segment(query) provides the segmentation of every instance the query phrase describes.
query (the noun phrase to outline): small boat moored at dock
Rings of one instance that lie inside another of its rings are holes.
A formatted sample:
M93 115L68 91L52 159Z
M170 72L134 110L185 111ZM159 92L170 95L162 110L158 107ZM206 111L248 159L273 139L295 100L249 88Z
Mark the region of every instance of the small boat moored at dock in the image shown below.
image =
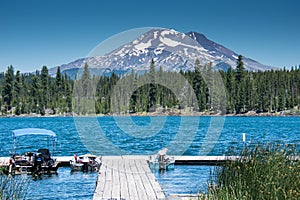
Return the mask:
M52 150L54 151L55 142L56 134L50 130L33 128L27 128L25 129L21 129L13 130L14 144L11 159L10 157L8 168L8 172L11 174L30 174L38 176L45 174L57 174L58 163L51 156L49 148L39 148L36 152L32 151L28 151L25 153L20 154L16 153L17 139L22 136L28 136L30 135L35 137L40 136L47 136L48 138L52 138L53 146Z
M100 169L102 162L101 157L96 156L91 154L87 154L83 155L77 157L76 153L71 161L70 159L70 163L71 171L75 171L90 172L97 171Z
M174 157L169 156L166 154L168 150L169 149L165 148L161 150L155 155L150 156L148 161L150 169L157 170L170 170L174 169L175 161Z

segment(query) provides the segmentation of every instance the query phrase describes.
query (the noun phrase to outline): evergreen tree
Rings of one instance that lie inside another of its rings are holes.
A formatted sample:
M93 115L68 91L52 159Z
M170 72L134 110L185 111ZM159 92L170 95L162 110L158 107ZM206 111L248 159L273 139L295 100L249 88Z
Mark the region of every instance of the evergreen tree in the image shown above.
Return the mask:
M72 88L71 81L68 76L66 83L66 112L70 112L74 111L72 109Z
M245 99L246 101L245 95L246 97L245 90L246 90L245 85L246 81L245 80L246 76L246 72L242 58L242 55L239 55L237 60L236 75L236 81L237 85L236 90L236 95L237 101L235 105L236 109L235 109L237 113L240 113L245 112Z
M41 72L41 81L42 89L41 87L42 93L41 91L42 95L42 103L44 106L45 107L49 106L50 104L49 105L50 99L50 90L49 92L50 82L49 77L48 70L46 66L43 66ZM60 71L59 72L60 74Z
M242 55L239 55L237 60L236 73L236 81L239 83L241 83L245 77L246 69L245 69Z
M16 105L15 112L16 115L20 115L21 113L21 105L20 107L21 102L21 98L22 92L21 93L22 86L22 82L20 74L20 71L17 71L16 74L14 84L14 105Z
M199 108L197 108L201 111L203 111L205 110L206 100L205 102L206 98L204 96L203 89L204 81L201 74L201 70L200 61L197 59L196 58L195 64L193 77L192 86L193 84L193 89L195 93L198 100L198 104Z
M39 102L40 104L40 89L41 87L38 75L34 75L32 78L32 82L30 92L31 90L31 112L34 113L39 113L40 111Z
M29 98L28 95L28 85L26 80L27 76L24 74L22 74L21 77L21 83L22 87L21 87L22 89L20 93L21 109L20 109L21 114L25 114L29 113L28 110L29 110L28 107Z
M227 71L226 76L226 81L227 103L227 113L234 113L235 111L235 77L234 72L231 66L230 66Z
M58 65L57 70L54 84L56 92L57 96L56 94L57 100L58 98L61 94L62 90L61 92L61 85L62 85L61 81L62 77L60 68Z
M129 108L132 113L135 113L137 110L137 90L138 89L134 90L130 98L130 104ZM131 82L132 83L131 87L133 88L137 88L137 78L135 73L133 69L132 72L130 76Z
M22 87L22 83L19 69L16 73L16 74L14 82L14 98L16 102L16 105L20 100L21 91Z
M6 72L4 77L3 88L2 92L3 102L5 107L3 111L6 113L7 111L11 110L12 106L13 96L13 92L14 74L14 70L12 66L9 66Z
M155 110L156 102L156 92L155 75L155 63L153 59L151 60L150 71L150 76L151 82L149 86L149 100L147 110L147 112L151 111L155 111L154 108Z
M85 63L82 76L81 77L81 81L83 93L84 98L85 96L86 98L89 93L89 86L91 83L91 76L88 68L88 64L86 63Z

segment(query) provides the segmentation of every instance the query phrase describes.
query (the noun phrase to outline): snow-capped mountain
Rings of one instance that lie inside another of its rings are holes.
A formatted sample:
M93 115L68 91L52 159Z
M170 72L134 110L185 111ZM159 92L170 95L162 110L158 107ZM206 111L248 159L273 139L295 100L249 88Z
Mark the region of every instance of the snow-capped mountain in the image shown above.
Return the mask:
M201 64L212 63L214 68L226 70L230 66L235 67L238 54L208 39L202 34L194 32L185 33L181 33L172 29L152 29L131 42L118 48L103 56L98 56L79 59L68 64L61 65L61 71L65 71L66 73L75 72L86 63L88 63L90 69L96 70L100 73L108 74L114 71L116 74L124 74L128 73L132 70L142 73L148 70L152 59L154 59L156 68L161 66L166 71L177 71L181 70L185 71L194 69L195 60L198 59ZM255 71L260 70L264 71L264 70L273 68L274 67L264 65L258 62L245 57L244 58L244 62L246 69ZM50 69L50 74L55 74L56 68Z

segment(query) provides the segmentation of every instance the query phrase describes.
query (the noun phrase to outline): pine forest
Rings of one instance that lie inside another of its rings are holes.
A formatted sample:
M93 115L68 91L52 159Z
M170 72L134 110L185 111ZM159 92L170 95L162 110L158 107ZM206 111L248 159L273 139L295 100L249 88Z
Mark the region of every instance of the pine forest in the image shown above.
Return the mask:
M209 114L244 114L249 112L260 113L275 113L289 111L293 111L299 114L300 104L300 69L296 68L261 71L246 71L243 62L243 57L239 56L234 69L230 67L227 71L214 71L210 62L202 66L197 59L193 71L167 72L160 66L155 66L154 60L150 65L150 71L141 75L133 71L129 74L120 76L113 73L109 76L97 76L90 73L87 63L82 71L82 75L77 77L73 80L58 68L55 78L49 75L47 66L43 66L41 70L34 73L22 73L14 70L13 66L9 66L5 72L0 73L0 99L1 115L26 115L30 114L45 115L60 115L117 114L129 114L145 112L157 112L159 109L162 113L170 109L182 110L187 109L193 112ZM179 81L178 77L184 77L184 81ZM118 86L121 81L122 88ZM181 99L180 95L186 97Z

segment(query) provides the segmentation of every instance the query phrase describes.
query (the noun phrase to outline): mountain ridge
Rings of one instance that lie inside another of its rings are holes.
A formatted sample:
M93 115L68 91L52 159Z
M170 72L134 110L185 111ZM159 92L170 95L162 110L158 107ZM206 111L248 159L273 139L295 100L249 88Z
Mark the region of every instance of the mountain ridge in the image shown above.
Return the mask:
M108 75L114 72L118 74L126 74L133 70L138 73L143 73L148 70L152 59L154 59L157 68L158 67L162 66L165 71L177 71L181 70L186 71L194 69L195 60L198 59L201 64L212 63L215 70L216 69L227 70L229 66L235 68L237 58L239 54L209 39L203 34L191 31L187 33L183 33L170 29L152 29L141 35L133 41L119 47L103 56L97 56L78 59L70 63L61 65L61 71L65 73L72 71L73 73L87 63L90 69L95 69L100 74ZM250 71L262 71L270 69L274 69L274 67L264 65L250 58L244 57L245 68ZM55 75L57 67L49 69L49 74Z

